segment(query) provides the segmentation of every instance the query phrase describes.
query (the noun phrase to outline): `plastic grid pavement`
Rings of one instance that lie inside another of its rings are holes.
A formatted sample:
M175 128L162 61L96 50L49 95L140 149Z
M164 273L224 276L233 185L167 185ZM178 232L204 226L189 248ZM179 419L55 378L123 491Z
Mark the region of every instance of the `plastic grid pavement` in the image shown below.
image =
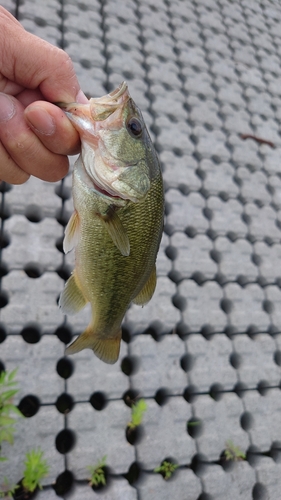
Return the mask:
M281 212L280 128L281 118L281 9L279 1L261 0L102 0L22 1L16 5L9 0L0 3L17 16L26 29L65 49L72 58L83 89L91 96L101 96L126 79L133 97L141 108L162 162L166 193L166 223L158 260L158 284L154 299L143 309L133 305L126 314L120 360L115 366L106 366L86 350L70 358L64 358L64 345L87 324L88 310L70 319L64 317L57 307L57 298L73 265L73 256L62 255L63 230L72 209L70 175L59 184L48 184L33 178L21 187L1 186L1 305L0 353L1 366L10 369L17 367L20 390L17 401L30 417L19 421L14 448L3 449L10 457L9 465L1 464L2 473L17 481L22 476L22 458L26 450L38 444L43 448L52 469L37 499L54 500L58 494L70 500L99 498L105 500L279 500L281 495ZM138 396L145 397L148 407L139 435L132 445L126 440L125 429L130 417L128 402ZM94 464L105 455L108 463L108 487L97 493L87 485L87 466ZM168 456L180 466L171 480L167 481L152 471ZM228 439L247 453L247 459L230 464L222 458ZM250 134L272 142L275 147L252 139L242 140L239 134Z

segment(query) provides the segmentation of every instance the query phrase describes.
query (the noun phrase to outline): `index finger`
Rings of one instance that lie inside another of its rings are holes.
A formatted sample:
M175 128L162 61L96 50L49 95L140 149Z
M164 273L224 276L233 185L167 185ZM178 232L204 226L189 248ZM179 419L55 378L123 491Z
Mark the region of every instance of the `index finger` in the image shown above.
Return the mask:
M39 88L44 98L52 102L62 101L63 102L71 102L76 101L80 88L71 59L64 51L52 45L36 36L25 31L15 18L2 7L0 5L0 71L5 78L18 84L25 88L34 89ZM85 102L82 97L80 95L79 102Z

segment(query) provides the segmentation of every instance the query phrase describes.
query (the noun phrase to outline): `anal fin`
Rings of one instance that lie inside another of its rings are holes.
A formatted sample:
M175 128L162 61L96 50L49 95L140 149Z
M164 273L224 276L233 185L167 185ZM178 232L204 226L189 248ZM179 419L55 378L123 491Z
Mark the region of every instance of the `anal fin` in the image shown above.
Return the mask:
M60 296L59 302L59 306L65 314L74 314L80 311L87 303L87 301L77 283L75 275L75 270L66 283L65 287Z
M92 349L97 357L106 363L110 364L114 364L118 360L120 348L121 336L121 328L115 337L111 338L102 338L97 336L92 329L90 324L85 331L74 340L74 342L67 347L66 352L67 355L76 353L82 350L87 348Z
M142 289L137 296L132 300L134 304L143 306L144 305L150 301L154 293L156 286L157 279L156 274L156 267L155 264L150 275L147 281Z
M128 236L126 231L120 219L115 211L113 207L109 207L105 215L100 214L100 218L107 230L111 238L118 249L123 256L130 256L130 245Z
M79 219L77 211L75 210L71 216L69 220L65 229L65 236L63 242L63 247L64 253L67 253L73 249L76 245L78 241L79 235Z

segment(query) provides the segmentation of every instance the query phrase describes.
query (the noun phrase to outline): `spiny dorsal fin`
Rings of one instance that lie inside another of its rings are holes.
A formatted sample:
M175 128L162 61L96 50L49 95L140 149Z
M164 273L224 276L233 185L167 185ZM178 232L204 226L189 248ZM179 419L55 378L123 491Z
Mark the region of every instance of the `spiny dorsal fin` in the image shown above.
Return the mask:
M155 290L157 278L156 277L156 266L154 265L153 269L150 275L150 276L142 289L137 296L133 299L133 303L137 305L141 305L142 306L151 300L152 297Z
M109 207L105 215L100 215L101 220L106 228L111 238L118 249L123 256L130 256L130 245L128 236L124 227L120 219L115 211L113 207Z
M77 283L75 276L75 270L66 283L63 291L60 296L59 302L59 306L65 314L74 314L80 311L87 303L87 301L84 296Z
M75 210L71 216L65 229L65 236L63 242L63 247L64 253L67 253L73 249L76 245L78 241L79 237L79 219L77 211Z

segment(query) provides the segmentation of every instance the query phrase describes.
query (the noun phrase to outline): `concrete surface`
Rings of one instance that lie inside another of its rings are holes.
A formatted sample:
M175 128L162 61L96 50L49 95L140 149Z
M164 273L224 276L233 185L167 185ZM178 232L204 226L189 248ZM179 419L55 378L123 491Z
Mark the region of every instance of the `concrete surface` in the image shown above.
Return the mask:
M33 416L19 421L13 447L5 445L3 450L10 460L0 467L0 479L7 475L13 482L21 479L24 453L34 446L41 446L51 467L37 500L54 500L58 495L68 500L172 500L280 500L281 482L280 464L281 440L281 151L281 3L273 0L82 0L18 1L2 0L1 4L17 16L27 30L65 49L72 59L83 89L90 96L100 97L126 79L133 97L141 108L162 163L166 194L165 229L158 259L158 285L152 301L144 308L131 306L124 321L124 337L119 362L115 366L104 365L87 350L70 358L64 358L64 345L87 325L89 309L66 319L57 308L57 300L73 264L73 255L63 256L61 245L64 226L72 210L70 174L62 183L51 184L32 178L23 186L12 186L1 194L1 224L0 365L9 370L18 367L19 393L15 403L24 406L32 399L35 408ZM143 396L149 405L136 441L130 445L125 433L130 414L128 402ZM97 492L88 485L88 466L96 463L107 455L108 487ZM229 439L246 454L246 460L229 464L222 458ZM153 470L168 458L180 466L168 482ZM242 140L239 134L250 134L274 143L275 148L252 139Z

